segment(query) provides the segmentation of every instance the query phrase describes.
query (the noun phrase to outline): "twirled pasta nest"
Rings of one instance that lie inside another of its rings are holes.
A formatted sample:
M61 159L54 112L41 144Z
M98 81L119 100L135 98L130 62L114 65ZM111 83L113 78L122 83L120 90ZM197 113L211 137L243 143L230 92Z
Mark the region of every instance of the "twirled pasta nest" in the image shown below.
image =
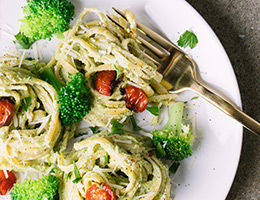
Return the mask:
M134 113L126 107L125 102L120 90L128 84L141 88L145 93L151 103L168 102L174 99L176 95L169 94L167 90L161 83L162 79L162 75L157 72L157 66L143 56L143 51L135 40L136 24L134 16L129 10L125 10L128 20L130 24L131 34L119 29L101 12L94 8L85 9L80 15L76 23L73 28L66 32L64 41L60 44L57 51L52 60L48 65L54 69L56 75L61 82L65 83L68 79L68 74L73 74L79 71L84 73L91 89L93 99L91 111L85 116L85 120L96 126L105 127L109 123L111 119L121 119ZM116 70L115 67L124 74L121 82L114 88L114 93L110 96L104 96L97 91L93 85L96 73L105 70ZM100 20L91 21L86 23L82 22L88 13L93 13L97 15ZM120 20L122 23L126 23L123 19L118 16L113 16L116 20Z
M78 143L74 143L74 149L68 155L62 156L60 161L59 166L66 174L73 174L69 179L64 179L63 190L60 195L60 198L64 200L81 200L85 199L86 191L92 184L99 183L107 183L114 191L118 200L170 200L170 182L168 172L168 168L162 164L163 163L150 153L152 147L148 138L139 135L128 133L121 135L109 135L108 132L104 131L99 134L90 137ZM82 180L76 184L71 181L75 179L73 169L75 164L79 170Z
M59 116L57 101L57 94L54 88L46 82L39 79L25 68L32 69L37 65L37 61L20 60L15 58L11 61L9 56L9 61L2 58L0 68L0 99L7 98L15 104L15 113L10 124L0 127L0 166L7 168L5 169L20 171L29 170L33 168L42 171L46 170L46 167L55 162L57 156L54 152L53 148L58 141L61 142L59 146L59 150L65 150L68 139L73 136L71 127L66 128L62 128ZM20 62L20 68L18 66ZM64 136L62 140L60 139Z

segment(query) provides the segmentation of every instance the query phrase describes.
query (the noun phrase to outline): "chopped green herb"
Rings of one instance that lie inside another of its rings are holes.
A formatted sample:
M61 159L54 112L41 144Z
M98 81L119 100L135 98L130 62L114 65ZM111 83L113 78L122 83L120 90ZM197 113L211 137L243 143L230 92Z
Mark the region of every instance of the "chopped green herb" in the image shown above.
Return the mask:
M72 172L69 172L69 173L65 175L66 182L67 181L69 180L67 179L70 179L72 175Z
M123 124L119 123L117 120L113 120L111 121L112 127L111 134L119 134L120 135L124 133L123 128Z
M104 157L104 158L107 164L109 161L109 156L106 154Z
M27 60L32 61L34 59L32 57L28 57L24 59Z
M77 183L82 180L82 178L80 174L79 170L76 165L74 161L73 165L74 163L74 171L75 179L71 182L76 183Z
M149 112L155 116L158 116L159 114L159 108L156 106L151 106L153 107L148 107L146 108Z
M180 165L180 162L174 162L170 167L170 169L169 167L170 172L175 173L176 173L176 172Z
M122 70L118 69L114 64L114 68L116 69L116 75L117 73L116 80L117 80L121 77L122 73Z
M195 47L198 42L197 36L194 33L190 31L186 30L185 33L183 33L180 37L178 41L178 45L182 47L187 47L188 45L191 49Z
M49 174L55 173L56 167L55 165L50 171Z
M88 135L89 134L85 132L79 133L81 132L75 132L74 137L75 138L80 137L84 135Z
M26 111L28 110L26 109L28 109L31 98L32 97L27 97L25 98L24 99L24 100L22 104L23 109Z
M104 185L104 183L100 183L102 184L98 184L96 185L100 188L98 189L102 189Z
M199 98L198 96L193 96L195 97L192 97L189 101L195 100ZM183 102L186 104L189 102L187 101Z
M193 100L200 98L197 96L194 96L194 97L190 99Z
M130 118L132 124L134 129L134 131L138 131L142 130L141 127L138 126L133 115L131 115Z
M34 68L34 73L37 74L37 67L35 63Z
M98 127L94 126L96 127L89 127L94 135L95 134L98 132Z

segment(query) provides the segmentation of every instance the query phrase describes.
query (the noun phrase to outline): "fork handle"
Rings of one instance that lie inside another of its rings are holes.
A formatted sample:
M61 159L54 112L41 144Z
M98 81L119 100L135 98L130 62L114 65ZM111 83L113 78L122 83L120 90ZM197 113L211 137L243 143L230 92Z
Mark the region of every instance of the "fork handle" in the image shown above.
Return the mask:
M260 136L260 123L255 120L240 110L237 106L233 105L204 86L200 83L196 81L194 81L191 86L190 89L192 90L209 102L225 113L233 118L239 122L246 128L258 136Z

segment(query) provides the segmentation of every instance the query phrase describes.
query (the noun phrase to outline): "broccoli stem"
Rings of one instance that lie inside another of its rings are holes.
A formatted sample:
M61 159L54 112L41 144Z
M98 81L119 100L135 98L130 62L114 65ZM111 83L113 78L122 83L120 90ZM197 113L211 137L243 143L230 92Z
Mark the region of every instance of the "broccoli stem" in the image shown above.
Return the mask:
M172 133L175 134L179 133L179 131L181 131L182 120L184 104L183 102L176 102L172 104L171 104L170 108L169 119L165 126L164 126L162 130L172 130Z
M58 93L59 90L60 92L60 90L63 86L55 76L51 68L47 68L41 72L40 75L41 79L45 80L46 81L52 85Z

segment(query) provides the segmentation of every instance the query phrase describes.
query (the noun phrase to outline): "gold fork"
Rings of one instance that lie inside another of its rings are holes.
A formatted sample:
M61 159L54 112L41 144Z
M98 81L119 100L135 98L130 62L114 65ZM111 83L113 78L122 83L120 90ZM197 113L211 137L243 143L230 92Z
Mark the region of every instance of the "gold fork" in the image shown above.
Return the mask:
M222 111L242 124L246 128L260 137L260 123L255 120L243 112L236 106L232 103L224 99L209 89L199 81L200 77L198 76L197 69L195 62L184 52L171 42L152 30L141 23L137 22L137 41L144 47L145 51L144 56L148 58L158 65L158 71L163 74L164 79L163 84L169 88L171 93L179 93L187 90L191 90L199 95ZM130 32L124 28L124 26L110 16L108 14L107 16L110 20L121 29ZM113 7L114 11L126 20L126 17L122 11Z

